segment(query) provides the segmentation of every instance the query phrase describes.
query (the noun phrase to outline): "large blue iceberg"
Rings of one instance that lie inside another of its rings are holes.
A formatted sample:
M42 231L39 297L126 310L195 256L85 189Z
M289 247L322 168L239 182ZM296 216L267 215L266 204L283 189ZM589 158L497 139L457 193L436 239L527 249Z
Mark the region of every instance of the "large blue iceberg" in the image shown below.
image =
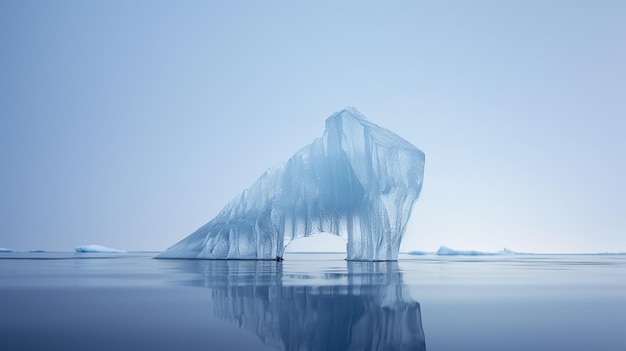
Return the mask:
M369 121L354 108L345 108L327 119L324 135L292 156L285 164L269 169L253 184L234 199L212 220L162 253L158 258L241 259L271 259L282 257L284 249L292 240L324 232L336 235L347 241L347 260L397 260L399 247L415 202L421 191L425 158L423 152L399 136Z

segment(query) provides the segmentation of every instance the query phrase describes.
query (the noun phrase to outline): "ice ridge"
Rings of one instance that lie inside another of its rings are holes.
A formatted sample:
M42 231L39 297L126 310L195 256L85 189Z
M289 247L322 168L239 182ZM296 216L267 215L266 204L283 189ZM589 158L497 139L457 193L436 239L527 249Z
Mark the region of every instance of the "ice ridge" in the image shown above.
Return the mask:
M268 170L253 184L234 199L212 220L161 254L157 258L250 259L271 259L282 257L285 246L295 239L323 232L339 236L347 241L347 260L397 260L399 247L415 202L421 191L425 158L423 152L397 135L369 121L354 108L345 108L326 119L324 135L294 154L286 163Z

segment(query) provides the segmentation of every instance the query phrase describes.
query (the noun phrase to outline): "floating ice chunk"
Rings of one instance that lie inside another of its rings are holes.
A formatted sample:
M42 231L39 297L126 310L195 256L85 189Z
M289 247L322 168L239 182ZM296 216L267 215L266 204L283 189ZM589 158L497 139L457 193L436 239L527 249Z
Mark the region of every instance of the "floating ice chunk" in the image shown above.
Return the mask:
M436 253L437 255L444 256L478 256L491 255L495 255L495 253L490 253L472 250L456 250L445 246L441 246Z
M14 252L14 250L13 249L5 248L0 248L0 252Z
M496 252L487 252L472 250L456 250L445 246L441 246L436 253L436 255L443 256L485 256L508 255L515 255L520 253L511 250L507 248ZM409 253L412 254L417 254L415 253Z
M90 245L84 245L75 247L75 251L79 253L124 253L127 251L107 247L99 245L95 245L94 244Z
M425 158L423 152L397 135L369 121L352 107L336 113L327 119L324 135L296 153L284 164L268 170L249 188L245 190L233 200L212 220L161 254L158 258L253 259L272 259L282 257L285 246L295 239L324 232L342 237L347 243L347 260L397 260L399 247L413 206L421 191Z

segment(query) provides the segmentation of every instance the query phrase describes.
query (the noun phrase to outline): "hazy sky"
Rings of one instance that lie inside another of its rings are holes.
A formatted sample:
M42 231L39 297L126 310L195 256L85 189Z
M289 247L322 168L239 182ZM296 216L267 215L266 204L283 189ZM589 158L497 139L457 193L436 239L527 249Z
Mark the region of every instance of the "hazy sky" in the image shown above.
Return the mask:
M94 243L129 250L164 250L214 217L223 206L267 169L288 159L293 153L322 134L326 117L346 106L354 106L375 123L395 132L426 152L425 182L403 242L402 250L436 250L441 244L460 249L497 250L505 246L518 251L551 252L626 251L626 1L317 1L44 1L2 0L0 6L0 247L19 249L71 250L77 245Z

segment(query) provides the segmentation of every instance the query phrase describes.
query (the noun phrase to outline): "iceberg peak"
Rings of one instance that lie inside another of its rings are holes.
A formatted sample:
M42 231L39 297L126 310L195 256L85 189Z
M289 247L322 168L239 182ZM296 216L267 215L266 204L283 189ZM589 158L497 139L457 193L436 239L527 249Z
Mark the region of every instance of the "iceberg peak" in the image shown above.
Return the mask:
M234 199L212 220L158 256L162 258L251 259L273 259L282 257L285 246L295 239L325 232L339 236L347 240L347 260L397 260L399 246L414 204L420 193L423 179L424 153L401 137L371 122L353 107L347 107L326 118L324 135L293 155L286 163L268 170L253 184Z
M367 117L360 113L355 107L349 106L348 106L334 113L334 114L327 118L327 121L332 119L351 118L358 120L364 121L368 121Z

